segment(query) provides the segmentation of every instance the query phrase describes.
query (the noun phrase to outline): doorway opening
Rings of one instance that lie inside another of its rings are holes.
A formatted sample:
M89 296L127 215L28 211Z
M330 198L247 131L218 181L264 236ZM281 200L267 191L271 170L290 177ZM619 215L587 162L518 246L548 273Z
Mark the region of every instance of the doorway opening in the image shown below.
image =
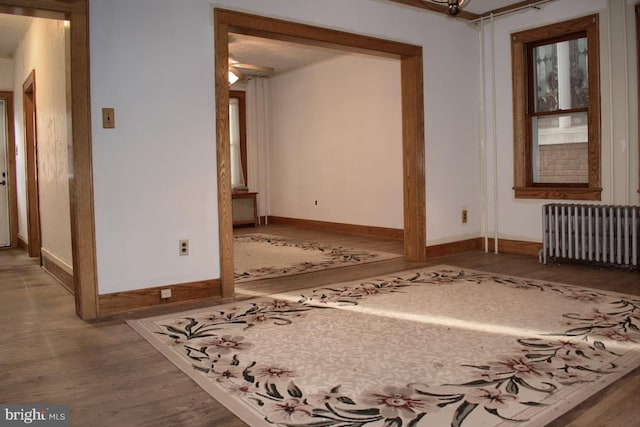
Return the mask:
M218 182L218 191L221 283L223 296L232 296L234 292L233 236L231 203L232 193L229 162L230 156L228 65L229 56L228 47L229 33L245 34L269 39L292 41L302 44L323 46L353 52L357 52L399 59L401 64L402 123L404 242L405 260L418 262L426 260L426 208L424 162L424 134L423 119L424 115L423 94L422 47L269 18L221 9L215 9L216 115Z
M400 83L400 59L371 55L233 33L229 33L229 69L240 74L238 81L229 80L230 100L232 210L234 221L234 276L244 283L251 278L287 276L297 271L324 271L342 264L336 259L328 260L322 254L341 252L347 248L338 243L341 237L352 235L362 239L348 250L364 251L352 257L355 266L370 256L364 253L387 246L396 256L403 254L402 215L402 148ZM246 93L246 143L238 110L243 111L237 97ZM274 250L281 238L296 243L282 251ZM372 247L370 238L390 238L389 242L379 241L380 248ZM236 279L236 292L245 290L244 284L239 288ZM294 254L293 247L306 248ZM293 233L286 227L295 227L298 232ZM324 232L315 235L311 230Z
M92 162L90 115L91 110L89 77L88 0L70 0L63 2L56 0L40 0L36 8L30 1L8 0L0 0L0 13L64 20L69 21L70 29L69 53L72 59L70 76L72 132L73 137L69 149L69 202L71 229L71 239L73 266L73 285L76 313L81 318L87 320L97 318L99 314L98 305L94 214L93 197Z
M0 228L0 247L11 248L18 248L17 202L16 181L15 149L14 114L13 92L6 92L0 91L0 170L1 174L0 179Z

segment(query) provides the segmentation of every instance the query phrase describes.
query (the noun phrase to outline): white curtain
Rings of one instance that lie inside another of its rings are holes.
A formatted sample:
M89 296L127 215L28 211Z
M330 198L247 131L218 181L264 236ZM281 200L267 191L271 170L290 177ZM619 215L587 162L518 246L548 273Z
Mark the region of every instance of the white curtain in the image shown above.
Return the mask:
M238 99L234 98L231 98L229 104L230 141L231 163L231 178L232 190L241 189L246 187L243 170L241 155L240 132L239 126L240 120Z
M247 153L248 185L251 191L258 192L257 201L258 215L265 218L270 214L269 197L269 140L270 136L269 91L269 80L262 78L253 78L248 81L246 90L247 110Z

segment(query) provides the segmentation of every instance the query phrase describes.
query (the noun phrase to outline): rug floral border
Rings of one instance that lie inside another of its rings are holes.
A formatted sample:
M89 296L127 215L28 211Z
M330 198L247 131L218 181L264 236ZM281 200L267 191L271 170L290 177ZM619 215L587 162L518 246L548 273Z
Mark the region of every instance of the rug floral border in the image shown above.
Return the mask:
M494 417L497 424L520 425L546 408L575 393L573 385L595 381L602 387L620 377L631 368L620 365L640 363L637 352L629 351L623 356L618 348L635 346L640 338L640 299L635 296L593 290L575 286L506 276L445 266L440 266L364 281L341 284L304 291L297 301L278 299L242 301L219 311L213 308L190 315L171 315L172 323L159 318L129 323L164 354L170 349L181 361L169 357L203 386L210 385L222 392L224 402L240 415L250 407L255 412L248 418L266 425L319 427L330 426L365 426L412 427L429 424L429 415L454 407L450 425L454 427L474 425L478 417ZM408 287L429 284L447 285L458 281L480 285L495 284L536 292L552 292L560 297L581 301L585 307L584 312L563 314L565 328L551 334L514 339L512 355L463 366L475 372L466 382L434 386L418 381L400 386L386 385L360 396L352 396L342 392L339 383L324 390L305 391L296 384L296 373L284 366L266 365L258 361L242 362L240 356L253 345L244 339L242 331L268 323L287 326L310 311L346 305L357 305L364 300L379 295L405 291ZM506 411L518 407L518 417L506 416ZM235 397L245 403L244 411L233 401ZM570 409L565 402L563 411Z

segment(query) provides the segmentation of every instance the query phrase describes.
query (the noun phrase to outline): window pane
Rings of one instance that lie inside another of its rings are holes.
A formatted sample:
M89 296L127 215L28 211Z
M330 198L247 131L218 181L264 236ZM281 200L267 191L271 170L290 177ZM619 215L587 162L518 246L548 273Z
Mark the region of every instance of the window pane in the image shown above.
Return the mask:
M532 119L532 139L533 183L588 183L588 137L587 112L564 115L555 115L536 117Z
M587 73L588 69L587 62L587 37L569 41L570 50L571 90L571 108L587 108L589 103L588 94L588 84Z
M587 37L583 37L561 42L538 46L533 49L534 76L533 81L535 98L534 103L535 112L544 112L576 108L588 108L587 56Z
M553 111L558 109L558 102L557 55L556 51L557 49L555 43L534 48L534 57L536 66L534 68L535 77L534 82L534 86L536 95L535 104L535 112Z
M232 189L239 189L245 186L243 169L242 165L241 150L240 129L239 102L237 98L230 98L229 103L230 144L231 177Z

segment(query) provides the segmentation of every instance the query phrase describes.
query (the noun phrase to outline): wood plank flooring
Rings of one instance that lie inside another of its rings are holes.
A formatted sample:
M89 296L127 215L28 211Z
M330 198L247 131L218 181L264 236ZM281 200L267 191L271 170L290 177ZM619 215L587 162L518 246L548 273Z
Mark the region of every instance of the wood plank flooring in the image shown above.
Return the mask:
M169 305L122 314L94 322L83 322L75 316L73 298L60 284L19 250L0 251L0 312L2 339L0 350L0 403L65 403L71 406L71 426L241 426L245 425L183 374L125 324L125 320L213 305L231 300L211 299ZM266 294L367 277L427 265L446 264L500 273L567 283L640 295L640 273L571 265L540 265L534 257L473 252L431 260L426 264L414 264L398 259L295 276L244 283L238 286L235 299L246 299L255 294ZM553 427L566 426L640 426L640 368L632 372L549 425ZM276 225L258 228L238 229L238 233L261 232L323 242L327 244L402 253L402 241L336 234Z

